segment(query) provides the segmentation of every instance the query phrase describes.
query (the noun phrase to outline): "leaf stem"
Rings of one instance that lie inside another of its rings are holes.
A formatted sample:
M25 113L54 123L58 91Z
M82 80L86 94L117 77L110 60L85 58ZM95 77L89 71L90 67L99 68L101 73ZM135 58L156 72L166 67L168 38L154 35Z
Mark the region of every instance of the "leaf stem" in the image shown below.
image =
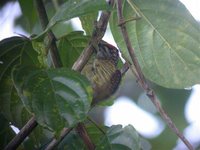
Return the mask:
M122 1L120 0L117 1L117 6L118 18L120 27L123 37L132 60L135 68L134 74L135 74L140 85L144 90L145 91L147 96L151 99L152 103L155 105L161 116L165 121L171 130L183 141L188 148L188 149L193 150L193 148L191 144L190 143L178 129L171 119L164 110L161 105L160 102L156 96L154 91L150 88L142 72L136 57L135 52L131 44L126 27L124 23L124 19L122 11Z

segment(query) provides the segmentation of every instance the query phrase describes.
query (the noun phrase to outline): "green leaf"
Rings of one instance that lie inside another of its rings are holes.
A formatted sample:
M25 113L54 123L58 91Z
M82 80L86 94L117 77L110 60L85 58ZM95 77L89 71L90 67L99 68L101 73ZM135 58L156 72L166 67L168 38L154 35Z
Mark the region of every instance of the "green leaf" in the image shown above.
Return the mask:
M109 8L109 5L103 0L83 0L79 1L69 0L65 3L64 3L52 18L50 21L48 26L47 29L50 28L56 24L56 23L69 20L69 19L80 16L93 12L97 12L99 10L104 10Z
M60 38L58 46L59 51L62 62L64 67L66 67L71 68L74 63L80 55L84 48L87 46L89 38L86 36L84 36L82 31L74 31L76 32L71 32L71 33L66 35L61 38Z
M16 90L10 78L11 77L8 77L1 82L0 87L0 108L1 112L8 121L12 123L11 124L19 128L22 128L23 126L28 120L31 116L27 111L24 106L18 95Z
M64 36L68 34L74 30L74 27L71 21L67 21L69 22L62 22L58 24L51 29L57 39L59 39Z
M95 143L95 144L100 142L101 141L103 136L104 136L105 133L103 132L106 132L107 129L110 129L108 127L104 126L98 124L99 128L96 128L98 127L94 124L87 124L86 122L85 126L89 136L93 143ZM101 129L101 130L99 129L100 127Z
M72 127L79 122L83 121L85 119L90 108L90 104L92 100L92 89L90 85L88 80L83 76L77 72L65 68L53 69L39 69L28 67L23 67L17 68L13 71L13 79L17 88L18 92L26 107L29 111L35 114L38 123L44 126L54 130L58 132L64 127Z
M1 127L2 131L0 134L2 134L3 135L1 140L0 141L2 142L6 140L9 136L9 140L6 142L9 142L14 135L12 136L10 135L10 131L12 131L9 125L13 125L19 129L21 129L27 122L31 117L31 114L27 111L22 102L9 76L8 78L4 78L0 85L0 107L1 113L8 123L6 128L2 128ZM36 149L40 148L43 144L47 142L53 137L53 133L51 133L47 130L40 126L37 126L37 127L29 136L28 140L25 140L23 144L24 148L27 149L33 149L33 147ZM1 121L1 125L3 125L3 121ZM0 143L1 146L3 144L1 143ZM29 148L28 147L27 145L29 145Z
M65 137L59 144L57 148L59 150L61 149L66 150L87 150L87 149L84 143L83 142L83 141L80 137L76 132L76 131L73 130L66 136Z
M0 108L1 112L7 120L17 127L20 128L27 122L30 117L30 115L24 107L18 95L11 79L11 71L13 67L20 64L20 65L24 65L24 64L28 65L39 66L39 64L37 60L37 53L33 50L32 45L29 39L24 37L12 37L2 40L0 43L0 61L2 62L0 65Z
M75 0L77 1L72 0L68 0L68 1L64 3L50 20L48 25L46 29L46 30L36 37L33 39L39 39L44 36L45 33L50 29L57 24L61 22L67 21L75 17L79 17L85 15L89 13L97 12L100 10L106 10L111 9L109 5L107 4L105 0Z
M18 64L22 64L39 66L39 64L37 58L37 54L32 47L32 45L29 39L24 37L13 37L5 39L1 41L0 42L0 80L2 79L5 74L5 76L10 75L10 72L15 65Z
M29 136L29 138L23 142L24 149L42 149L40 150L44 149L44 147L50 143L54 137L54 136L53 132L50 131L46 129L39 125L38 124L37 128L34 129Z
M61 149L78 150L87 150L86 146L83 142L83 141L77 133L77 132L73 131L75 130L72 131L66 136L65 137L61 143L59 144L57 149ZM90 124L86 123L85 126L88 134L90 138L94 144L98 143L101 139L101 138L103 135L103 134L94 124Z
M39 63L40 61L41 66L46 67L48 67L48 58L47 60L48 56L47 58L48 53L47 55L48 51L47 53L48 49L47 51L47 46L45 46L44 42L39 42L35 40L33 40L32 43L32 45L35 50L35 52L36 50L38 54L38 58L37 56Z
M98 144L96 149L99 150L140 150L141 148L141 146L139 136L134 128L131 125L125 126L123 129L121 125L115 125L113 126L112 126L108 129L106 134L102 139L99 144Z
M31 33L38 22L38 18L36 8L35 9L33 0L26 1L22 0L19 0L19 4L22 12L24 14L20 16L15 20L16 25L21 25L23 28L25 30L30 33ZM38 30L41 31L41 28Z
M97 19L98 15L98 12L93 12L95 13L92 13L79 17L80 20L83 28L85 31L87 35L92 35L93 31L94 23Z
M200 26L189 13L188 11L180 1L176 0L156 0L152 1L148 0L128 0L123 2L123 14L126 19L130 19L137 16L141 16L141 19L129 22L126 25L133 48L134 47L138 61L145 76L150 80L162 86L170 88L183 88L191 86L195 84L199 83L200 69ZM120 31L117 25L118 20L116 10L112 14L110 21L110 26L114 37L123 54L128 58L128 52L126 51L126 47Z

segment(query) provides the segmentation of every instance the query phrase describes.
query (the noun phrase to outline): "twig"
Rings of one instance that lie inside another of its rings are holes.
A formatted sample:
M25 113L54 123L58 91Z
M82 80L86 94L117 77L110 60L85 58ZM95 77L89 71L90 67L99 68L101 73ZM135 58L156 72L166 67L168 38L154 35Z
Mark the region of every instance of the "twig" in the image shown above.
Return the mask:
M24 126L20 131L10 142L5 148L6 150L15 149L21 144L24 140L33 130L38 124L36 121L35 117L32 117ZM56 44L56 39L54 35L50 30L47 34L49 39L50 43L51 54L52 60L54 67L61 67L62 65L62 64L59 57L58 50ZM45 29L48 23L48 19L46 11L43 3L42 0L35 0L35 2L37 9L40 21L43 29Z
M54 35L50 29L47 33L48 39L49 39L50 47L50 53L53 65L53 66L57 68L58 67L62 67L62 63L59 55L56 43L56 39ZM35 4L37 9L38 14L43 30L45 30L49 22L48 19L47 13L42 0L35 0Z
M4 149L5 150L10 150L17 149L17 148L24 140L33 130L38 124L37 123L35 119L35 117L32 117L20 131L9 143Z
M83 123L79 123L76 128L77 132L79 135L83 140L88 149L89 150L94 150L95 148L95 146L92 142L90 138L87 133L86 129Z
M87 118L90 122L96 126L96 128L97 128L105 135L106 134L104 130L92 119L92 118L88 117Z
M102 13L99 20L95 25L95 26L91 40L88 46L83 51L80 56L74 64L72 68L74 70L78 71L82 72L81 71L88 61L93 52L93 49L95 45L99 45L98 44L104 35L107 27L108 22L111 12L109 11L104 11L106 12L102 12ZM95 148L94 144L92 142L86 132L84 124L80 123L77 127L76 129L78 133L83 140L89 150L94 150ZM110 0L108 3L111 5L109 6L113 6L114 2L114 0Z
M94 29L93 34L91 38L91 40L88 46L89 47L86 47L83 51L80 56L74 64L72 68L72 69L77 71L81 71L88 61L93 52L93 46L96 45L97 45L104 35L107 27L108 22L111 12L109 11L105 11L104 13L103 11L99 20L96 24ZM110 0L108 3L111 5L109 6L113 6L114 2L114 0Z
M61 141L63 140L66 135L70 133L70 131L74 128L64 128L61 133L59 138L57 139L54 138L50 143L45 149L46 150L51 150L55 148L60 142Z
M73 69L77 71L81 71L84 66L87 62L93 52L93 45L97 45L98 43L102 38L106 30L107 24L108 24L108 20L110 16L110 12L108 11L102 13L100 18L95 27L93 35L91 39L92 39L88 47L85 49L76 62L73 66ZM37 123L35 119L31 118L27 123L22 129L19 133L21 134L16 136L10 143L12 142L11 146L17 148L26 137L32 132L33 128L32 126L36 127ZM47 34L50 42L50 47L51 51L50 52L52 60L53 65L55 68L63 66L62 65L58 52L58 50L56 44L56 39L53 33L49 30ZM35 2L38 12L41 24L43 29L45 29L48 23L48 19L44 5L42 1L43 0L35 0ZM84 124L80 123L77 127L77 131L82 138L89 150L93 150L94 149L94 145L91 141L85 129L85 128ZM59 139L53 139L49 145L48 145L47 149L51 149L58 145L61 140L73 129L71 128L69 129L63 129L63 131L61 134ZM110 0L110 5L113 6L114 1ZM25 131L27 130L23 130L23 128L27 128L28 125L28 132ZM10 147L9 143L6 148L8 147L8 150ZM16 137L18 139L19 137L19 140L15 141ZM23 135L24 135L23 139L22 137L20 135Z
M122 26L120 25L125 24L132 21L141 19L141 17L139 16L135 16L137 17L133 17L129 19L125 20L123 22L119 22L121 23L117 25L120 26Z
M98 22L96 23L93 34L91 38L91 40L89 44L83 51L77 60L74 64L72 68L74 70L81 72L81 71L88 61L93 52L93 45L97 45L102 38L105 33L107 26L110 15L110 11L105 11L107 12L102 12L101 16ZM95 146L94 145L88 135L86 129L85 131L85 127L83 123L79 123L76 129L80 136L83 140L85 144L88 148L89 150L93 150ZM50 143L50 145L54 145L52 144L61 141L55 139ZM114 0L112 0L108 3L112 6L113 6Z
M120 0L118 0L117 3L118 18L122 34L128 50L132 60L135 68L137 72L138 76L137 77L140 84L142 88L143 88L147 95L151 100L158 110L161 116L165 121L171 130L183 141L188 148L188 149L193 150L193 148L191 144L190 143L178 129L171 119L163 109L160 104L160 103L153 90L151 89L150 88L146 81L144 76L139 65L136 57L135 52L131 45L131 44L125 24L123 24L124 20L123 14L122 11L122 1ZM121 23L122 21L122 25Z

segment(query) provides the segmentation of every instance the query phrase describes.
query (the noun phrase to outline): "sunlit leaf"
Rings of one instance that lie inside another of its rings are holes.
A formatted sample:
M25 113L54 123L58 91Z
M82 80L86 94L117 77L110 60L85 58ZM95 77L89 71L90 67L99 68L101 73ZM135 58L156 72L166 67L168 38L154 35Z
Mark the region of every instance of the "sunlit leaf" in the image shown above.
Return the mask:
M123 14L126 20L131 19L135 17L141 17L140 19L126 23L127 30L133 47L135 48L136 55L142 70L145 76L150 80L162 86L170 88L183 88L191 86L199 82L200 70L200 27L198 23L193 18L181 2L177 0L128 0L123 2ZM114 37L123 54L128 58L128 53L124 41L117 25L118 20L116 11L114 11L111 17L110 26Z

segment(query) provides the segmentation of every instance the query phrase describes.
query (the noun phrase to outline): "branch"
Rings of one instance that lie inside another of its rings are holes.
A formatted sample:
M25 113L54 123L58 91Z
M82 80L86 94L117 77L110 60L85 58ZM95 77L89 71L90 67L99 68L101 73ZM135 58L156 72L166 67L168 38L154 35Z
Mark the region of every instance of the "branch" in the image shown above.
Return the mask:
M77 132L82 139L85 144L86 145L88 150L95 150L95 146L92 142L88 134L87 133L85 126L83 123L79 123L76 128Z
M49 39L50 53L53 64L53 66L57 68L57 67L61 67L62 65L62 64L58 51L56 43L56 38L54 34L53 34L51 30L50 29L47 33L48 39ZM47 14L42 0L35 0L35 3L37 10L41 25L42 25L43 30L45 30L48 24L49 23Z
M63 140L66 135L70 133L70 131L74 128L64 128L61 133L59 138L57 139L54 138L51 142L45 149L46 150L51 150L55 149L55 148L60 142L61 141Z
M24 140L33 130L37 125L38 125L35 119L35 117L32 117L20 131L9 143L4 149L5 150L17 149L17 148Z
M171 119L163 109L161 105L160 106L160 102L156 96L154 91L151 89L146 81L144 76L142 72L136 57L135 52L131 45L131 44L125 24L123 23L124 21L124 19L122 11L122 1L120 0L117 1L117 5L118 17L119 23L123 37L130 55L133 62L133 64L135 68L136 72L133 73L137 75L136 76L141 87L143 88L147 95L151 100L154 105L155 105L159 112L161 116L165 121L171 130L183 141L188 148L188 149L193 150L193 148L191 144L190 143L178 129Z
M109 11L104 11L106 12L102 12L102 13L99 20L96 24L89 44L83 51L77 60L72 67L73 70L81 72L81 71L88 61L93 52L93 45L97 45L104 35L107 27L108 22L111 12ZM83 140L85 144L89 150L94 150L95 147L87 133L87 132L83 123L79 123L77 127L76 128L77 132ZM56 140L55 138L50 144L53 149L54 145L54 144L58 144L61 140L61 139ZM113 6L114 2L114 0L111 0L107 3L109 3L109 5ZM63 134L67 136L67 131L63 131L66 132L66 133ZM128 69L126 69L122 71L124 72Z
M35 117L32 117L24 126L20 131L10 142L5 148L7 150L12 149L16 149L24 140L33 130L38 124L35 119ZM50 30L47 34L50 42L50 46L51 52L50 50L52 60L54 67L61 67L62 65L58 52L58 50L56 44L56 39L54 35ZM38 12L39 18L43 29L45 29L48 23L48 19L46 11L43 3L42 0L35 0L36 7Z
M77 71L81 71L88 61L93 52L93 47L94 45L98 45L99 42L103 37L105 33L107 26L108 22L111 12L109 11L105 11L104 13L103 11L99 20L96 24L94 29L93 34L91 38L91 40L88 46L89 47L86 47L83 51L80 56L74 64L72 68L72 69ZM113 6L114 2L114 0L111 0L108 2L110 6Z
M91 41L87 48L84 49L84 50L73 66L72 68L77 71L81 71L84 66L87 62L93 52L93 45L97 45L102 38L105 33L110 15L110 11L105 11L107 12L102 12L101 16L95 27L94 32L92 36ZM23 141L32 131L37 125L37 123L35 119L35 117L32 117L22 129L16 137L7 145L5 149L13 148L17 148ZM53 65L55 68L63 66L62 65L58 52L58 50L56 44L56 39L54 35L50 29L47 33L50 44L50 46L49 44L51 50L50 52L52 60ZM43 29L45 29L48 23L48 19L46 11L43 3L42 0L35 0L36 7L38 12L39 18ZM94 149L94 145L88 135L85 128L84 124L80 123L77 127L77 131L82 138L89 150L93 150ZM68 129L64 128L61 134L59 139L53 139L50 144L46 147L47 150L52 149L59 144L62 140L72 129L72 128ZM109 4L113 7L114 0L110 0Z

